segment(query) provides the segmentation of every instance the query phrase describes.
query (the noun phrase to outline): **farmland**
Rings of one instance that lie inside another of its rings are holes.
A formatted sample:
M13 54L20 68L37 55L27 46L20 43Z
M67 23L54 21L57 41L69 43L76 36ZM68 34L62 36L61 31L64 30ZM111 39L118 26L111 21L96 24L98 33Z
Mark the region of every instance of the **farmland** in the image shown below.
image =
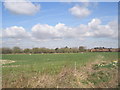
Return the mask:
M2 73L3 85L1 85L5 88L15 87L16 88L47 88L84 88L113 87L117 87L117 64L113 62L118 60L118 53L116 52L97 52L89 53L91 52L87 52L85 53L70 53L58 54L60 53L54 54L30 54L32 55L26 54L12 54L2 55L3 64ZM114 81L113 79L114 77Z

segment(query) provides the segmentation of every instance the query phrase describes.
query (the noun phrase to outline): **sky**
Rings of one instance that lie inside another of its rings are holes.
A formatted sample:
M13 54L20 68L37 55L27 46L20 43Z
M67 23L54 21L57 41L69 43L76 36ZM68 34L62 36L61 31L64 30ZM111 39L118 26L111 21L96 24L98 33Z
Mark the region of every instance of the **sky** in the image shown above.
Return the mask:
M22 48L44 47L49 48L54 48L58 47L58 48L67 46L69 47L73 47L86 46L87 48L102 47L107 47L114 48L118 47L118 21L117 23L118 17L118 3L116 2L32 2L24 0L21 0L24 2L16 2L16 0L13 1L15 2L8 2L8 0L5 0L0 7L2 10L2 25L1 29L2 35L2 47L9 47L11 48L15 46L18 46Z

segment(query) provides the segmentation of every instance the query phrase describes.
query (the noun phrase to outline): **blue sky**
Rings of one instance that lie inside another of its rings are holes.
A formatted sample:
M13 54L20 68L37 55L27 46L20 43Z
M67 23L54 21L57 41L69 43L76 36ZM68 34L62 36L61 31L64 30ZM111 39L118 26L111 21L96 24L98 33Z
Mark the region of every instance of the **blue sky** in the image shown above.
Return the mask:
M118 7L118 3L116 2L108 2L90 3L92 2L86 3L75 3L69 2L71 3L65 2L35 2L28 2L30 3L25 2L26 7L25 5L24 7L22 3L17 3L14 7L14 3L6 2L7 3L2 3L2 7L0 5L0 8L2 8L2 15L3 21L2 20L3 42L3 46L8 47L20 46L21 48L42 47L52 48L68 46L71 47L77 47L83 45L89 48L92 48L97 46L112 47L117 47L118 43L117 38L117 27Z
M3 27L4 28L15 25L23 26L27 28L32 26L38 23L45 24L54 25L60 22L67 24L65 25L75 26L81 24L87 24L91 19L96 18L102 18L107 17L106 20L102 19L104 21L103 24L106 24L107 22L112 20L117 17L117 14L118 10L117 12L118 7L116 2L112 3L114 2L108 3L107 1L106 3L104 2L100 3L96 6L92 7L91 5L90 8L91 9L93 14L92 14L88 17L87 18L79 19L71 15L68 11L68 9L79 3L64 3L54 2L56 3L48 2L38 2L40 3L36 3L41 5L41 10L35 15L30 16L26 15L19 15L13 14L9 11L5 9L4 4L2 8L3 10ZM25 24L29 24L30 25L25 25ZM113 17L111 18L108 17ZM8 21L9 19L9 23Z

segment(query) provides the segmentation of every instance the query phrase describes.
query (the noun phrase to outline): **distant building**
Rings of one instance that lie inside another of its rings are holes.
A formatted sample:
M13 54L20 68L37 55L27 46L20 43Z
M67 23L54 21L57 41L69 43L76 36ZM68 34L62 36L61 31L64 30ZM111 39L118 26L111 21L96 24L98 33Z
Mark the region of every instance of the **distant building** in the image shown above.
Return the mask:
M94 52L119 52L120 50L120 49L116 48L110 48L100 47L96 47L92 49L89 51Z

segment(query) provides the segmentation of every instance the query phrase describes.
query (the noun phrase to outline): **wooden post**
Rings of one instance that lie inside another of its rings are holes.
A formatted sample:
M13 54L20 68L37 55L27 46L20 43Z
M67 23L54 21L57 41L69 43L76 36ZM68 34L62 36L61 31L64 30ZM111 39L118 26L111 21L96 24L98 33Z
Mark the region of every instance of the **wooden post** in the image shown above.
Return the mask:
M75 71L74 75L76 76L76 61L75 64Z

